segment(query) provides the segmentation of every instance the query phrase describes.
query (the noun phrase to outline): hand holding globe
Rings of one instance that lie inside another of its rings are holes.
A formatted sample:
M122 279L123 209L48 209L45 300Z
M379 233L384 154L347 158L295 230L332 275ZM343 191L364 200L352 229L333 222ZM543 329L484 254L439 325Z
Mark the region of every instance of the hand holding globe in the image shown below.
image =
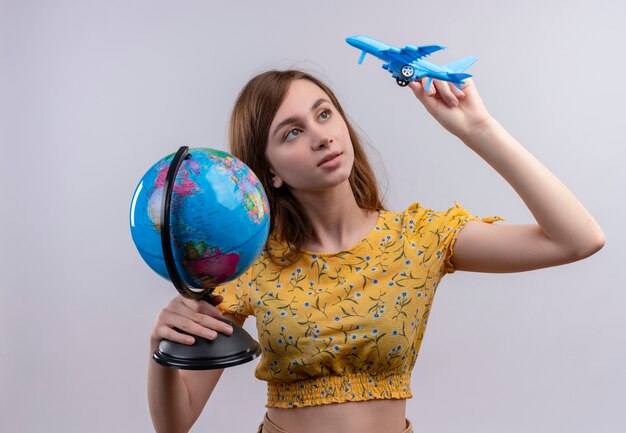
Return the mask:
M269 233L269 206L263 189L258 179L246 165L230 154L212 149L191 149L182 146L177 153L161 159L148 170L136 188L131 204L130 221L132 238L142 258L156 272L164 278L170 279L182 296L196 300L210 300L210 295L215 287L237 278L255 261L262 251ZM213 341L198 336L193 347L164 339L155 352L154 359L164 365L178 368L193 369L222 368L243 363L255 358L260 352L258 345L243 329L226 319L218 318L233 327L232 335L221 335Z

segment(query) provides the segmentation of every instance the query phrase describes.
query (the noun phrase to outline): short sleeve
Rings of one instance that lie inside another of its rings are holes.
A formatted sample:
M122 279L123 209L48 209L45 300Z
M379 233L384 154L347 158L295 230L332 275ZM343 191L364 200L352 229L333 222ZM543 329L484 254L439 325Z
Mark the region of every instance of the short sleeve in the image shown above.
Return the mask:
M458 237L463 227L470 221L479 221L491 224L497 221L504 221L506 218L499 216L492 216L481 218L471 214L455 200L455 206L444 212L440 212L443 232L446 233L444 244L445 252L443 264L443 275L455 272L452 260L454 253L454 248Z
M405 227L407 237L415 251L416 256L421 258L420 263L432 269L441 276L455 271L452 261L455 243L462 228L470 221L481 221L487 223L504 220L501 216L493 216L485 218L480 218L473 215L455 201L455 206L445 211L437 212L430 208L424 208L418 203L413 204L406 212Z
M223 285L216 287L213 294L223 296L223 301L216 307L223 313L230 313L241 319L243 319L252 314L250 303L250 269L249 269L236 279Z

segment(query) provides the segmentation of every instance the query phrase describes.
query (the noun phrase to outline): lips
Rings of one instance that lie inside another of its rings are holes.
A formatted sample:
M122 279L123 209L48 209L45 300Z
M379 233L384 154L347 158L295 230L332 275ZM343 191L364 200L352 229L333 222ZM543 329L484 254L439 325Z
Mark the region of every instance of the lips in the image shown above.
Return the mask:
M342 152L333 152L329 154L328 154L318 163L318 167L327 162L333 159L342 154Z

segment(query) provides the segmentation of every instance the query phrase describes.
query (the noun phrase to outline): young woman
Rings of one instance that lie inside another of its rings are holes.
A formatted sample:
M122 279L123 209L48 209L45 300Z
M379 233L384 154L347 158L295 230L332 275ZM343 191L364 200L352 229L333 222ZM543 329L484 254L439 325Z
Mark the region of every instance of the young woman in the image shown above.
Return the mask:
M375 179L359 140L332 91L318 79L300 71L269 71L252 79L241 92L233 110L230 126L231 152L251 167L266 188L271 208L271 234L264 252L254 265L237 280L216 289L213 305L176 297L159 313L151 337L152 350L164 338L192 345L193 337L174 332L174 327L211 339L232 331L215 317L222 315L241 325L249 315L255 316L263 353L255 374L268 383L268 410L258 432L314 433L393 433L412 432L412 425L406 417L406 398L411 398L410 375L420 347L432 300L441 277L456 270L482 272L520 272L573 262L593 254L604 245L604 235L597 223L567 188L513 138L488 114L471 79L460 89L438 80L427 93L420 81L409 85L431 116L491 165L516 190L536 219L537 224L491 224L500 217L476 218L457 203L446 211L436 212L416 202L400 213L383 209ZM187 371L165 368L151 361L149 368L149 404L157 432L186 432L194 425L223 371Z

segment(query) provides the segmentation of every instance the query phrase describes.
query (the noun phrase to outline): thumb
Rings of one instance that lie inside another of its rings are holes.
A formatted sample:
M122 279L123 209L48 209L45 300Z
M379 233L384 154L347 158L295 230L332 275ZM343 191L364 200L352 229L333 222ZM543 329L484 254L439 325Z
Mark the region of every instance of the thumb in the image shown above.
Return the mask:
M409 82L409 86L417 98L424 106L428 111L432 113L436 106L437 100L430 96L435 93L432 87L427 91L421 81L417 80L410 83Z
M417 98L421 101L423 100L421 99L427 96L421 81L417 80L409 83L409 86Z

